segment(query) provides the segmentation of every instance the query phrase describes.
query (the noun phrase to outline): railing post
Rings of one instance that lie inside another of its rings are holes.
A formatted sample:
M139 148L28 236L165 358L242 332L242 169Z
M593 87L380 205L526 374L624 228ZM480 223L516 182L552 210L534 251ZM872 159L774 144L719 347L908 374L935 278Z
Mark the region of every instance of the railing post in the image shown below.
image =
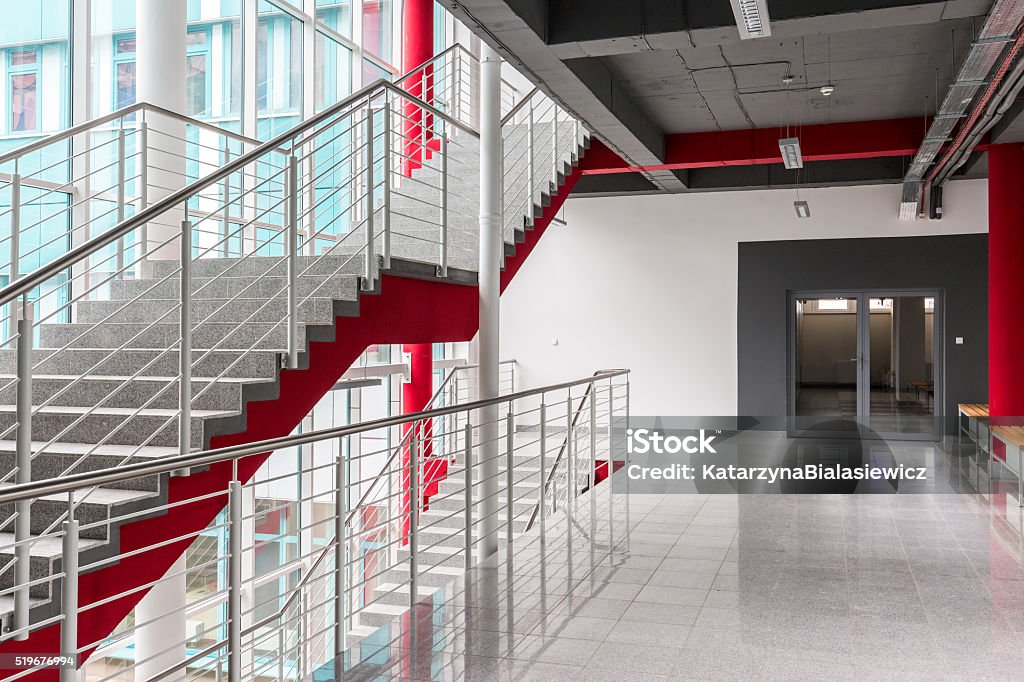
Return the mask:
M596 413L596 384L591 382L588 389L589 395L590 427L590 460L588 480L589 484L588 496L590 499L590 520L592 537L596 529L596 430L597 426Z
M527 154L528 158L526 203L525 208L529 222L533 224L534 217L533 210L533 198L536 187L535 180L535 151L534 144L535 132L533 102L531 97L530 103L526 106L528 113L527 131L528 135L528 149Z
M569 522L571 523L573 519L573 512L575 507L576 487L576 469L573 432L573 416L571 388L569 388L566 405L567 413L567 430L566 445L567 467L567 490L566 511Z
M32 414L32 355L33 333L33 306L26 293L22 300L22 314L17 323L16 358L17 382L16 406L17 426L16 444L17 484L30 483L32 478L32 454L31 450L32 436L31 422ZM16 503L15 537L16 547L15 584L18 588L14 595L14 629L19 632L14 639L23 640L28 639L30 588L28 584L31 580L30 560L31 512L31 500L23 500ZM11 301L9 306L12 311L16 309L16 301Z
M191 352L192 348L191 329L191 294L192 224L188 219L181 222L180 245L180 290L179 295L181 340L179 354L179 453L183 455L191 451Z
M540 429L539 444L540 442L539 465L540 472L539 493L539 519L541 540L544 540L546 529L545 523L546 519L546 476L547 472L546 463L546 406L544 400L544 394L541 394L541 402L539 410Z
M440 192L440 247L438 277L447 277L448 261L448 242L449 200L448 183L449 179L448 140L447 128L442 121L442 134L440 138L440 161L441 165Z
M144 118L145 113L143 110L142 115L143 119L139 125L140 170L139 175L139 212L145 210L148 206L148 178L149 174L148 163L148 125ZM148 253L148 223L144 223L140 229L140 249L137 259L137 278L142 278L141 263Z
M571 153L574 160L578 160L580 144L579 129L579 120L573 117L573 143Z
M336 603L335 608L335 642L336 654L341 655L347 648L347 633L351 629L349 624L348 601L349 584L346 552L348 537L349 491L347 483L346 466L346 458L343 454L343 444L339 438L338 447L338 458L335 472L337 497L335 537L337 544L335 562L336 571L335 580Z
M410 460L409 467L410 493L409 518L409 564L410 576L409 580L410 596L410 607L414 609L417 602L418 562L419 484L419 445L414 425L413 425L409 441Z
M241 682L241 620L242 608L241 599L242 577L242 526L243 522L242 501L242 484L237 480L232 480L229 489L229 524L228 593L228 677L231 682Z
M126 137L122 119L118 132L116 148L117 160L116 172L117 176L115 192L116 192L116 223L120 224L125 218L125 210L126 152L125 145ZM117 239L116 248L116 270L118 278L123 278L124 261L124 237Z
M17 170L11 177L11 216L10 223L11 229L9 245L10 249L9 282L14 282L19 278L20 258L21 187L21 177ZM13 301L8 304L8 333L13 336L17 328L17 306Z
M230 236L231 232L230 219L230 205L231 207L229 177L225 177L220 184L221 199L223 203L223 214L221 220L221 245L220 252L222 257L226 258L230 256ZM223 165L227 165L230 161L230 154L229 141L225 138L221 155Z
M373 281L374 240L373 227L374 162L373 143L373 108L368 104L366 119L366 152L365 156L366 172L365 220L366 226L366 240L365 244L366 254L363 290L372 290L374 286Z
M298 267L297 257L298 253L298 162L294 153L288 157L286 210L288 224L286 232L287 252L287 369L298 369L298 312L297 289Z
M472 445L473 434L471 423L467 422L464 431L464 494L465 498L464 521L465 570L470 570L473 565L473 543L472 539L473 521L473 498L472 494L473 488Z
M552 162L554 174L553 177L553 185L556 190L558 186L559 163L558 158L558 106L554 105L552 108L553 130L552 139Z
M514 478L514 415L513 404L510 400L506 417L506 475L507 543L506 550L510 565L513 553L514 505L514 492L513 488Z
M461 52L457 49L452 52L453 65L452 66L452 91L451 114L454 119L461 122L461 83L462 79L461 66Z
M390 219L392 170L391 165L391 117L391 95L390 90L386 90L383 120L383 200L382 219L383 223L382 246L382 267L386 270L390 268L391 262L391 230Z
M63 575L61 601L62 618L60 638L60 653L62 658L76 662L69 665L63 664L60 671L60 682L77 682L78 628L79 527L79 522L74 518L73 493L69 493L69 503L68 520L63 523L62 554L62 569Z

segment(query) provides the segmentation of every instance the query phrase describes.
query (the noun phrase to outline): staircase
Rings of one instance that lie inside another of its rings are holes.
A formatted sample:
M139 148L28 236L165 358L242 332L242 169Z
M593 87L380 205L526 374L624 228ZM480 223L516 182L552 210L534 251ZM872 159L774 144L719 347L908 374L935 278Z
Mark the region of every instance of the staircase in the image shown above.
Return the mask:
M31 479L40 480L287 435L371 343L468 341L477 329L476 269L478 260L479 149L469 124L455 120L420 146L421 165L407 174L380 142L400 132L400 126L378 128L377 118L401 120L406 107L420 105L396 88L381 83L322 113L318 119L237 159L233 170L199 180L180 192L191 205L187 217L174 196L142 206L102 244L77 248L57 270L44 268L0 290L12 321L31 287L67 296L61 302L39 296L29 334L8 334L9 346L0 350L0 487L18 481L18 351L13 346L31 341ZM145 592L127 590L157 580L225 505L223 494L178 507L174 503L223 490L233 474L227 466L216 465L77 493L71 503L81 527L79 605L101 604L79 614L79 643L89 651L121 622ZM585 131L537 93L537 123L506 122L505 206L522 206L505 220L504 290L576 182L587 143ZM68 516L68 498L40 499L31 506L30 538L16 538L13 506L0 507L0 614L7 632L14 628L15 544L30 557L29 624L45 623L60 613L60 525ZM423 518L424 539L437 581L459 568L445 549L459 522L444 515L461 470L453 466ZM316 175L317 163L349 163L320 157L315 150L340 128L366 124L369 132L338 159L370 158L364 167L346 165L346 187L328 187ZM59 649L59 624L29 627L28 642L0 642L0 651L53 653ZM349 232L335 230L339 210L318 208L336 197L356 197L348 208ZM237 477L246 482L267 457L242 459ZM175 251L191 254L183 292L182 260L172 258ZM379 590L407 581L396 567ZM273 180L262 189L255 179L257 166ZM298 160L290 166L279 150L287 146ZM241 253L229 255L231 239L246 244ZM182 334L181 310L186 309L189 333ZM312 161L298 178L295 171L306 158ZM178 230L174 222L184 216L192 221ZM66 288L48 284L59 275ZM119 243L116 267L110 249Z

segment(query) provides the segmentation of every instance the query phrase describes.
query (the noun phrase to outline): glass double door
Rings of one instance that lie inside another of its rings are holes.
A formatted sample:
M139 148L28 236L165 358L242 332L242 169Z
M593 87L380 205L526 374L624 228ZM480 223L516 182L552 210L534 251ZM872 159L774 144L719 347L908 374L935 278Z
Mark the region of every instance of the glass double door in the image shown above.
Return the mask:
M795 435L840 435L933 440L941 435L942 375L941 293L937 291L796 292L790 295L791 324L790 329L789 403L790 431Z

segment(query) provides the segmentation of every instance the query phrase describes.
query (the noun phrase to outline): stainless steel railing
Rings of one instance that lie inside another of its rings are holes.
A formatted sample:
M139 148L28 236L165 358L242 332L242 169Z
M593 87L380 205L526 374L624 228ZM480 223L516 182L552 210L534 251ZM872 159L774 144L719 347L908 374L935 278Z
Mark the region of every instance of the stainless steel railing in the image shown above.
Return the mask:
M222 577L215 588L180 604L188 619L204 623L204 633L192 642L165 642L183 650L178 661L146 679L198 679L210 674L223 674L229 679L304 678L371 632L374 627L401 613L476 561L483 540L495 535L510 553L536 502L547 507L546 462L579 410L561 410L581 399L592 407L586 444L568 451L581 470L593 471L598 461L615 457L614 433L621 432L628 416L628 370L614 370L568 382L512 393L501 397L433 408L419 413L92 472L55 480L34 482L0 490L0 505L76 494L105 484L127 485L141 477L169 475L176 470L233 462L229 484L174 502L179 508L226 500L226 512L205 530L180 537L198 547L186 565L189 578L214 565ZM122 679L144 664L145 650L124 654L142 628L160 625L137 614L126 628L107 640L87 643L64 637L64 656L99 648L86 671L94 679ZM268 541L252 544L253 525L266 523L258 518L292 506L313 510L286 533L321 538L287 564L260 568L254 557ZM482 409L499 406L499 475L505 487L497 515L486 515L479 493L488 464L481 460ZM76 590L77 574L54 571L39 580L58 585L65 595L60 614L46 622L74 631L77 620L99 606ZM82 553L81 536L93 523L71 519L45 539L61 544L65 562ZM439 473L424 452L448 438L452 429L459 445L447 472ZM285 474L273 459L330 443L328 457L300 456L301 466ZM260 479L246 483L237 475L246 458L274 451ZM93 560L85 553L78 569L83 573L116 563L124 554ZM283 477L301 482L289 498L273 488ZM386 429L396 436L372 449L363 439ZM403 465L382 474L372 463L396 459ZM113 599L176 579L168 577L117 595ZM568 514L579 514L575 498L559 506ZM318 489L314 480L329 473L332 485ZM135 548L135 554L159 550L160 544ZM211 534L220 539L212 544L198 541ZM131 521L137 517L129 514L108 523ZM18 679L34 672L28 669L7 679ZM421 425L434 424L432 433Z
M302 367L308 329L334 323L334 305L375 289L381 271L392 266L392 257L429 264L443 277L450 267L475 270L478 254L475 109L478 66L463 49L451 49L415 71L402 84L415 83L428 100L385 81L374 83L274 139L210 164L221 163L184 184L178 175L161 184L148 141L122 165L123 218L0 288L0 302L11 325L0 337L0 452L11 452L11 464L0 469L0 485L17 486L44 476L70 481L94 468L102 456L126 467L141 459L173 460L208 446L211 423L235 425L246 386L277 380L279 370ZM45 581L31 579L32 545L53 536L106 493L98 488L77 491L66 506L19 504L16 512L0 517L0 531L15 534L0 562L0 597L13 598L15 617L5 636L17 638L54 620L30 621L33 600L54 598ZM576 124L566 137L566 114L535 94L506 121L508 141L525 130L546 149L518 161L519 148L506 146L507 167L550 179L505 196L526 211L507 223L506 242L531 221L535 207L574 161L586 137ZM431 448L457 452L462 440L448 422L413 431L406 449L430 436ZM359 491L406 485L397 470L379 478L360 480ZM119 111L119 131L131 129L141 109ZM533 110L541 123L525 127L516 117ZM144 161L132 196L130 166ZM82 129L50 142L59 144L92 129ZM104 535L99 521L83 529L93 535ZM173 147L159 151L180 162ZM247 142L228 135L231 144Z

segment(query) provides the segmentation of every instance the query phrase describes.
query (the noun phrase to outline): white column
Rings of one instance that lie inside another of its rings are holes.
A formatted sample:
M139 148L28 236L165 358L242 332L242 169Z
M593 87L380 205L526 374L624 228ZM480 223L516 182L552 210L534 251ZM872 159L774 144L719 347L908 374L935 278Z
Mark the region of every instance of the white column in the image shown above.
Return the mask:
M500 271L503 243L501 232L501 160L500 87L501 59L489 46L484 46L481 66L480 109L480 191L479 342L478 398L483 399L497 397L499 392L499 313ZM493 553L498 549L499 508L501 503L498 497L499 448L497 444L499 411L497 406L481 410L479 417L480 428L477 455L484 481L481 487L482 503L479 510L483 520L481 530L485 537L480 545L483 557Z
M137 100L152 103L178 113L185 113L186 3L155 0L136 0L137 74ZM136 607L137 622L144 624L136 630L136 660L152 659L137 670L135 679L145 679L170 664L183 660L185 653L186 620L185 615L186 596L185 559L182 555L171 568L168 574L180 574L155 586ZM148 206L160 200L184 185L185 163L185 127L183 123L161 116L150 116L147 112L148 136ZM150 248L178 233L185 213L179 209L164 214L158 222L150 224L148 232ZM149 254L150 258L178 259L179 243L175 240Z
M186 635L185 619L186 561L182 555L170 568L162 581L152 587L136 607L136 623L140 624L135 634L135 653L138 664L135 670L135 679L140 680L148 679L172 665L184 660L186 653L185 641ZM167 679L174 681L186 679L183 670Z
M170 2L163 0L136 0L137 61L136 65L137 101L152 103L179 114L185 114L186 91L185 82L187 16L185 2ZM146 113L146 120L149 126L148 145L148 169L147 205L152 205L185 184L185 124L168 117ZM149 226L149 243L154 246L176 233L185 216L182 209L165 214L158 222ZM177 259L178 244L172 243L150 254L151 258Z

